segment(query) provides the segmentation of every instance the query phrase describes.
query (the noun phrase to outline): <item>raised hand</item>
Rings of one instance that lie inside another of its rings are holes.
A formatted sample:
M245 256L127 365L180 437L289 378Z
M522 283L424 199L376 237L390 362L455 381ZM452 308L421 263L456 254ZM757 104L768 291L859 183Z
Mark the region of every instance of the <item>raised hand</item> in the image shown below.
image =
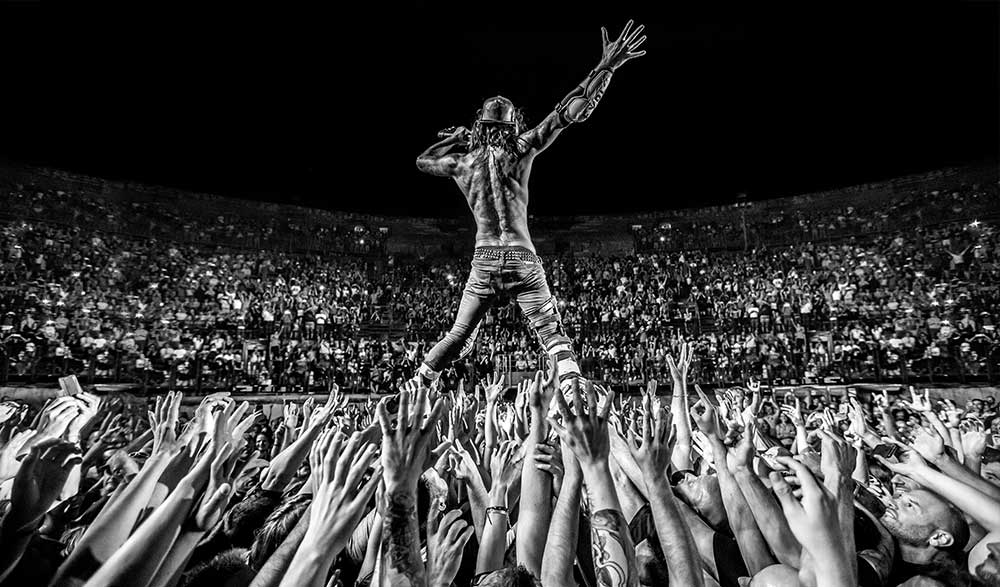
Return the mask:
M744 408L740 404L741 416L744 425L751 419L755 418L760 408L762 400L760 390L760 382L752 379L748 383L748 388L751 392L751 400L749 405Z
M929 412L933 409L929 397L929 390L925 390L922 396L914 387L910 385L909 389L911 396L911 401L903 403L916 412Z
M821 429L833 433L838 430L835 413L829 408L824 408L820 413Z
M943 456L945 444L940 435L933 431L929 431L923 427L919 427L915 432L913 437L912 448L928 461L935 461Z
M754 451L754 435L756 431L756 422L752 421L747 424L744 430L743 434L738 443L734 446L732 450L727 451L727 461L726 466L731 472L735 473L738 468L743 468L748 469L752 466ZM718 466L722 466L721 462Z
M821 468L827 488L833 493L835 489L831 483L843 480L850 481L856 462L857 450L837 436L822 430L818 433L821 439Z
M550 416L549 421L563 442L567 444L576 456L583 469L596 466L606 466L610 449L607 426L608 414L612 402L610 394L603 408L598 410L597 398L593 383L589 381L586 382L587 405L585 406L580 393L578 378L571 382L571 395L575 409L570 408L562 394L554 394L561 422Z
M220 433L221 437L217 438L218 443L224 441L232 444L237 451L241 451L246 442L245 435L256 420L262 416L261 412L250 412L248 402L244 401L238 405L231 403L224 408L219 417L226 424Z
M285 405L283 411L283 424L289 431L293 431L297 427L299 418L299 406L293 402L292 402Z
M950 428L958 429L961 424L961 418L963 411L959 408L956 405L953 400L945 400L944 404L945 408L943 412L945 416L945 425Z
M497 497L505 497L508 490L512 487L519 477L522 462L518 458L520 445L515 441L509 440L501 443L497 450L493 453L490 464L490 471L492 483L490 493Z
M0 482L6 481L16 475L22 464L17 457L22 451L34 438L37 434L35 430L27 429L14 434L0 452Z
M232 402L229 392L216 392L204 397L195 411L194 416L194 420L200 425L200 432L207 434L211 434L215 427L215 412L216 408L223 409Z
M382 544L384 583L389 585L406 584L426 584L425 569L418 549L420 540L417 519L417 484L428 460L430 444L436 435L436 424L444 409L444 402L438 398L425 419L428 389L422 386L417 388L415 398L409 387L400 391L396 427L387 413L385 398L377 404L376 415L382 429L382 446L381 457L385 490ZM411 415L411 401L414 409Z
M316 488L310 512L309 532L314 532L328 541L327 545L334 555L345 547L349 538L365 513L365 507L377 489L381 474L379 465L366 482L363 478L368 469L376 460L376 446L364 440L364 432L356 432L347 440L335 427L325 431L314 444L310 453L310 466L316 476Z
M870 431L866 419L859 403L856 399L852 398L849 400L848 417L850 421L850 426L849 430L856 438L864 438Z
M967 457L977 458L981 457L984 452L987 445L987 435L981 423L969 423L961 433L961 442L963 453Z
M499 426L499 430L502 432L505 439L518 439L518 436L516 432L517 424L517 420L513 407L507 404L497 415L497 422Z
M456 479L464 481L481 477L478 465L470 452L460 443L456 443L450 450L448 456L451 469Z
M550 444L538 443L535 451L533 455L536 467L552 475L553 481L553 493L557 495L561 488L565 472L564 466L562 460L562 451L558 446L554 447Z
M16 402L10 401L3 401L0 405L0 424L4 423L16 414L20 410L20 406Z
M714 395L717 402L719 416L724 424L728 426L734 425L740 427L745 425L743 402L745 395L742 390L738 388L734 389L731 388L720 394L717 390Z
M163 453L171 456L179 453L186 445L178 441L177 428L180 404L183 396L180 392L169 392L166 396L157 396L154 409L148 412L150 426L153 431L153 443L152 454Z
M11 526L7 526L8 520L4 520L5 529L16 530L39 519L59 497L72 468L82 462L78 447L73 443L54 438L47 438L34 445L23 460L11 487L11 508L9 513Z
M444 409L443 400L437 399L427 418L425 408L428 389L421 386L414 397L410 390L404 389L399 395L399 403L395 428L391 421L386 408L386 399L381 400L376 408L376 414L382 429L382 446L381 457L387 492L391 492L403 487L416 489L417 482L424 469L430 443L434 438L436 424Z
M559 381L557 364L555 360L550 359L548 372L544 377L542 372L538 371L528 390L528 403L533 417L542 417L549 411L551 400L558 388Z
M645 477L647 486L651 487L658 481L665 481L673 449L673 444L671 438L671 413L661 406L654 405L650 394L645 394L642 400L642 427L641 438L637 438L633 432L629 429L628 440L629 450Z
M428 562L428 585L451 585L459 569L464 549L474 531L474 527L461 519L462 512L458 510L450 510L442 516L439 510L432 508L428 518L427 546Z
M331 384L331 388L326 403L322 408L314 410L310 416L309 425L310 427L325 425L330 419L336 411L345 409L348 401L348 398L340 393L339 388L336 384Z
M909 477L917 481L921 472L929 468L929 466L922 456L914 448L897 441L893 442L903 450L897 462L892 462L880 455L874 455L876 459L892 472Z
M525 379L518 384L517 393L513 405L513 410L517 427L518 436L522 441L528 434L528 424L529 420L528 411L528 396L533 385L533 380Z
M780 407L781 411L786 414L795 426L804 426L805 424L800 399L796 397L794 399L794 405L785 404Z
M681 349L679 358L676 362L672 354L668 354L666 358L667 363L670 370L674 385L673 394L683 393L686 394L686 386L687 378L691 363L693 359L693 353L690 343L685 342L681 344Z
M81 409L78 401L72 396L65 396L57 399L44 408L37 430L38 434L31 440L32 444L50 438L61 438L67 431L70 424L80 413Z
M655 378L651 378L647 383L646 387L645 394L655 397L657 396L658 387L658 383Z
M302 406L301 411L302 422L306 425L310 422L312 413L315 411L316 405L316 400L312 397L308 397L305 401Z
M492 379L485 382L483 388L485 398L488 404L496 404L503 390L503 377L501 373L497 372Z
M646 51L635 51L646 40L646 36L638 36L644 29L643 24L633 29L634 21L630 19L620 34L612 43L609 38L606 27L601 27L603 49L602 64L616 70L622 64L631 59L644 55Z
M221 446L213 444L212 450L215 454L211 464L209 482L202 497L201 501L193 513L194 527L200 531L207 531L214 527L221 519L232 493L231 479L236 462L232 457L235 453L233 445L225 444Z
M73 396L78 408L77 414L70 422L67 427L66 434L66 439L72 442L79 442L81 429L85 426L97 415L101 405L101 400L96 396L87 392L83 392Z
M707 396L697 385L696 390L700 398L695 404L691 406L690 414L696 425L701 432L707 435L713 435L717 438L722 439L723 435L716 409Z
M843 586L856 585L856 577L850 577L850 557L855 554L846 550L838 516L838 500L828 489L821 485L803 464L790 457L779 457L779 461L793 471L800 487L802 496L801 502L795 498L792 487L780 473L770 472L770 480L792 532L811 557L811 563L816 566L811 570L824 578L818 585Z

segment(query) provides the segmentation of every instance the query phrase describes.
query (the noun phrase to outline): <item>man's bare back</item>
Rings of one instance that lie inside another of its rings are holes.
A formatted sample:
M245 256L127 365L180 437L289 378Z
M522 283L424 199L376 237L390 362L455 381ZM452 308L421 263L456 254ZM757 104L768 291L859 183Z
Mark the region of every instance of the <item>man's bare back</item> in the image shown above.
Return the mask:
M464 155L459 159L454 178L466 198L477 224L476 246L520 246L535 252L527 224L528 182L533 157L531 153L516 154L497 147L482 146Z

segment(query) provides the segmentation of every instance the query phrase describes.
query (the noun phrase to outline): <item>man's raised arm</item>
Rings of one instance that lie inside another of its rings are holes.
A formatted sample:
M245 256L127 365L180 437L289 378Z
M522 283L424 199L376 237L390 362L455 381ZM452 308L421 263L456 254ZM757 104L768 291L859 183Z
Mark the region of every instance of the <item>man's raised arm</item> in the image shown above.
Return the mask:
M547 148L563 129L574 123L587 120L604 94L614 72L626 61L644 55L646 51L635 51L645 40L647 36L639 36L643 29L643 25L633 28L633 21L629 20L621 34L613 42L609 41L607 30L602 26L603 54L600 62L577 87L573 89L543 121L524 136L532 151L537 153Z
M441 177L454 177L460 158L460 153L448 153L454 147L466 144L468 131L463 127L458 127L451 135L436 143L419 155L416 162L417 168L422 172Z

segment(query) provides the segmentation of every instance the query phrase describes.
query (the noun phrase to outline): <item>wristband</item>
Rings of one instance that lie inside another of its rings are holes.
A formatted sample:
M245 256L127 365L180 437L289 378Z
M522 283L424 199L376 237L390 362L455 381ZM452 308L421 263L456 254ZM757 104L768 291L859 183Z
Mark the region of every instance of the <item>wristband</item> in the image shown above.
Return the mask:
M508 527L510 526L509 519L508 508L504 506L491 506L486 508L486 523L493 524L490 513L498 513L503 515L508 522Z

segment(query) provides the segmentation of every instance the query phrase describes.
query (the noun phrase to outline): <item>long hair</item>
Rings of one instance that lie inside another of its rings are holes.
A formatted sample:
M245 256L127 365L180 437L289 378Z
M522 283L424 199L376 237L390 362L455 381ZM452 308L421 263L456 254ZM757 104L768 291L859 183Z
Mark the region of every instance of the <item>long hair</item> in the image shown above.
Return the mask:
M469 144L470 151L484 146L501 148L512 154L519 155L524 151L525 142L518 136L525 126L523 113L521 109L514 107L514 125L483 122L479 120L482 114L482 108L477 111L476 118L471 125Z

